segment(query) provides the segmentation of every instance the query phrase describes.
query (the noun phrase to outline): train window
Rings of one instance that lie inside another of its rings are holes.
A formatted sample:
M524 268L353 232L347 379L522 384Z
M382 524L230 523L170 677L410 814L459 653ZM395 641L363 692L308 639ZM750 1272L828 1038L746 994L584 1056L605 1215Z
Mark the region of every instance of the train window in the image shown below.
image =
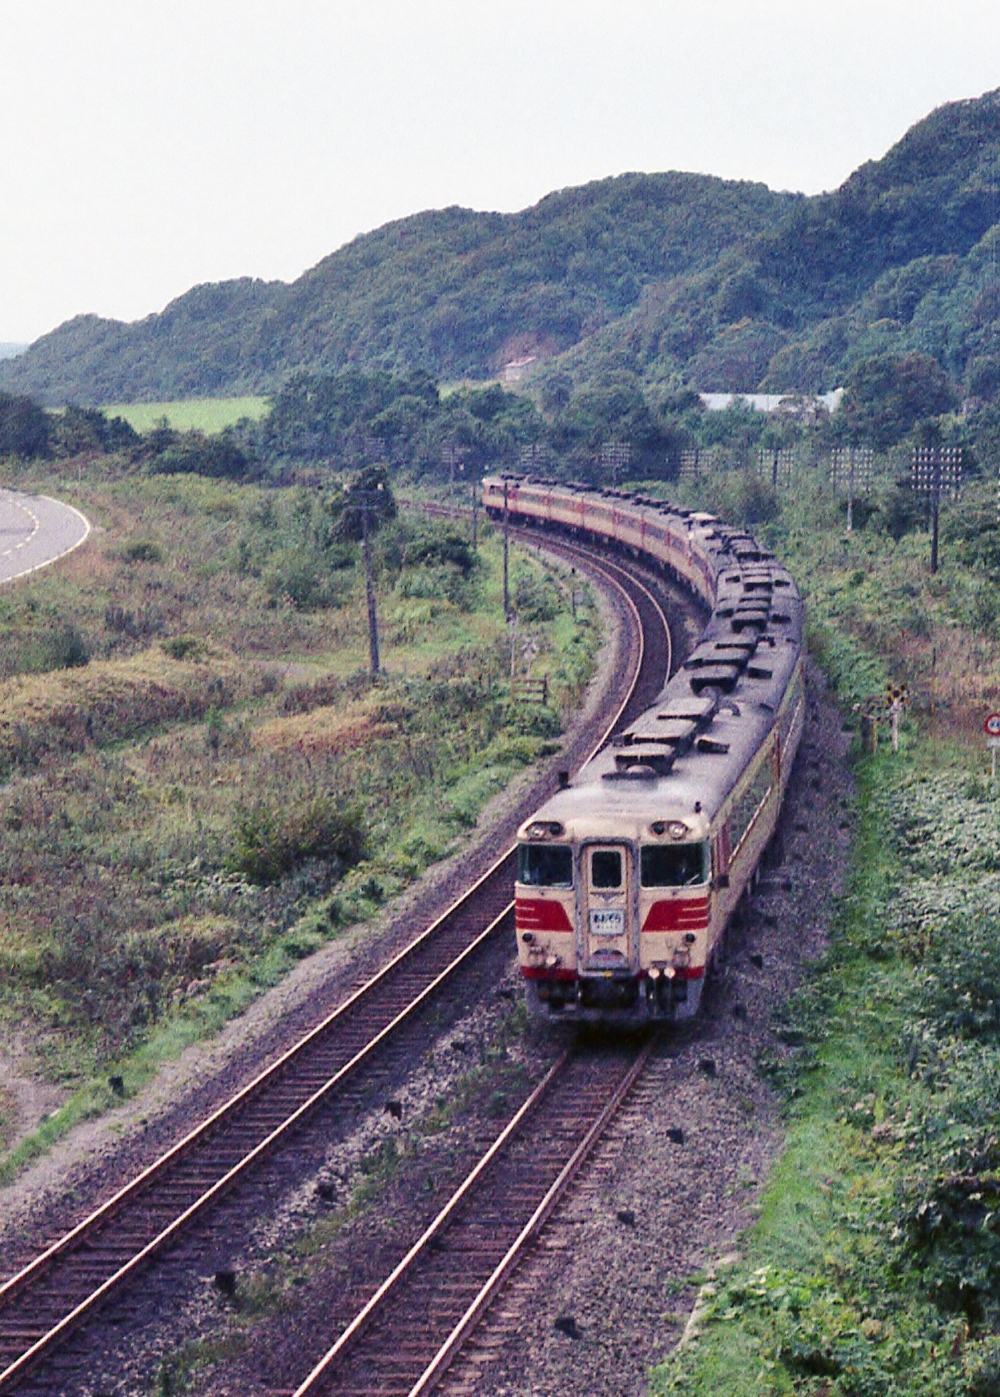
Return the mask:
M521 844L519 848L519 862L518 881L524 885L554 887L571 887L573 882L572 851L569 846Z
M666 846L651 845L642 847L640 857L641 881L642 887L676 887L703 884L708 880L708 845L704 843Z
M591 856L591 886L597 888L619 888L622 884L622 861L620 852L609 850L595 850Z

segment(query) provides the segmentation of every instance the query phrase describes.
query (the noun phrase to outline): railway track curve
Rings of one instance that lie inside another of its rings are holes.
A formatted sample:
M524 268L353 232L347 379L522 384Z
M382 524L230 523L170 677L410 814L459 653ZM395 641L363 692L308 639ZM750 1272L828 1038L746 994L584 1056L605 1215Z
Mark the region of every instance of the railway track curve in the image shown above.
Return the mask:
M44 1364L64 1347L76 1331L96 1318L107 1301L121 1292L264 1161L294 1141L316 1112L362 1075L366 1067L475 956L482 947L509 931L512 910L513 850L508 848L462 897L304 1037L162 1155L0 1286L0 1393L46 1389ZM544 541L547 549L578 560L623 596L638 638L626 696L600 738L601 742L660 686L671 663L669 627L651 590L622 565L569 545Z

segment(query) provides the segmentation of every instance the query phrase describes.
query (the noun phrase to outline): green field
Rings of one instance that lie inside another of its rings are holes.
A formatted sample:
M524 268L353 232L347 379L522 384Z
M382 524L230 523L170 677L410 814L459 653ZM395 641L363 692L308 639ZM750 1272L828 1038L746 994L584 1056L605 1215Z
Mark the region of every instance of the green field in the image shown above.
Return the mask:
M178 430L198 429L210 433L216 433L243 418L258 420L266 414L270 401L258 395L230 398L212 398L143 403L107 405L102 410L110 417L121 416L138 432L147 432L165 417L169 425Z

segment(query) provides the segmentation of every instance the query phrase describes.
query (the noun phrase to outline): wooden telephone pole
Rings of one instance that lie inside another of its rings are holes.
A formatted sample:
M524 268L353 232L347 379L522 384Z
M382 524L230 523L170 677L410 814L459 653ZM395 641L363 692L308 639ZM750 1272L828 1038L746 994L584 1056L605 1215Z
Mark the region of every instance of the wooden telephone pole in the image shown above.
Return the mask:
M503 488L503 499L504 503L503 516L503 606L505 619L510 615L509 580L509 510L508 497L509 485L505 477Z
M916 446L913 451L912 466L912 486L915 491L928 496L931 528L931 573L936 574L938 567L939 517L941 497L944 492L956 498L960 492L962 475L962 447Z
M372 678L376 678L380 671L380 654L375 590L370 545L370 514L379 510L383 496L383 487L381 483L374 489L366 489L344 486L344 495L350 499L346 507L360 512L362 524L362 547L365 578L369 637L370 671Z

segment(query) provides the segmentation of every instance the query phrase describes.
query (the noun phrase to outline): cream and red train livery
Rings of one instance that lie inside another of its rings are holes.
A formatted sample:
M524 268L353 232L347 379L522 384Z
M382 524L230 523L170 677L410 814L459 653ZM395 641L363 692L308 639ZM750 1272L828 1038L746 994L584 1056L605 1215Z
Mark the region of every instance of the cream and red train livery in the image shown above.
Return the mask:
M723 932L774 831L804 722L803 608L796 586L786 570L748 534L704 515L621 493L510 477L483 480L484 507L496 518L507 508L513 523L535 523L629 550L692 587L711 607L711 618L697 646L651 707L621 732L519 830L519 859L515 898L518 956L534 1008L577 1018L686 1018L696 1014L707 969L719 952Z

